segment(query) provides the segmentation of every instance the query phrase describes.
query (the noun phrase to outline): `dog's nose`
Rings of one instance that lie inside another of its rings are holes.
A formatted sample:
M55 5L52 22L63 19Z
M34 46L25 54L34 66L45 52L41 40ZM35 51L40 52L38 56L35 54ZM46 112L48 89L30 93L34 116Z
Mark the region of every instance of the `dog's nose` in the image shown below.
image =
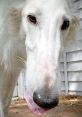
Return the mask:
M39 93L35 92L33 94L33 99L36 104L41 107L45 109L50 109L56 107L58 105L59 99L60 98L56 97L53 99L48 96L44 95L40 95Z

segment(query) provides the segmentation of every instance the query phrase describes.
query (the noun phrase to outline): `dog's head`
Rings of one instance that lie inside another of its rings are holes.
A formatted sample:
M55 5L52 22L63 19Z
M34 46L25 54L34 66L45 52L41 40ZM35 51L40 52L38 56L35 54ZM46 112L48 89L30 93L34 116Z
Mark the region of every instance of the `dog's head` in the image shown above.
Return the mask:
M68 4L67 5L66 0L27 0L27 1L22 11L22 26L21 26L25 36L25 42L27 58L26 65L26 86L25 97L31 110L38 114L42 114L46 110L48 110L58 105L59 100L60 86L61 79L59 76L59 72L58 68L59 64L59 57L63 47L67 45L70 41L74 39L76 30L77 29L78 21L76 17L71 15L70 12Z

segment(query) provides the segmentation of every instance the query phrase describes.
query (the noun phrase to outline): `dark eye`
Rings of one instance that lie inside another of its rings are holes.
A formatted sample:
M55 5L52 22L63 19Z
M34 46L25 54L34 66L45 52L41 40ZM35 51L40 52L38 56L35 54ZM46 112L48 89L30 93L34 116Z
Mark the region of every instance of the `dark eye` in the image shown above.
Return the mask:
M64 19L63 23L61 27L61 30L65 30L69 28L70 22L68 19Z
M30 22L34 24L37 24L37 20L35 16L31 15L28 15L27 17Z

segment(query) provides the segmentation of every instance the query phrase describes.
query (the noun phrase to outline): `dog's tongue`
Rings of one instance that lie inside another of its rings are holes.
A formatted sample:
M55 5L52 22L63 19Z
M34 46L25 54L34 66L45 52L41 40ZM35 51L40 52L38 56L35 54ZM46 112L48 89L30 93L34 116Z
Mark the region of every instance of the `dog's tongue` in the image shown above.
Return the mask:
M43 109L38 106L33 100L32 96L26 91L25 90L24 97L26 100L28 106L31 111L35 114L40 116L41 115L45 113L47 111Z

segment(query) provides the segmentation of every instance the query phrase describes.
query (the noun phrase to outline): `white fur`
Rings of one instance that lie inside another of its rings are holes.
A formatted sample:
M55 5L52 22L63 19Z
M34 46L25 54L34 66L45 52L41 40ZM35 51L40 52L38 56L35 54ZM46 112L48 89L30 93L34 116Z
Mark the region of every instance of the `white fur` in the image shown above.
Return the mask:
M7 1L2 0L0 4L0 56L0 117L7 117L7 110L9 106L13 92L16 83L19 75L21 71L25 68L25 62L26 64L26 85L31 93L39 88L43 87L43 85L47 76L51 78L50 82L53 82L54 91L53 89L54 94L58 93L59 88L57 88L60 87L59 81L60 83L60 78L58 78L58 73L59 59L60 53L62 49L69 41L69 40L73 40L73 34L70 32L74 32L77 23L77 19L76 18L71 16L70 13L68 5L66 0L27 0L26 4L23 1L23 3L19 0L19 2L15 1L12 5L12 0ZM70 26L68 30L63 32L60 29L61 24L62 26L63 16L68 17L71 23ZM35 26L32 24L27 20L27 15L29 14L35 14L35 17L36 15L38 21L38 25ZM70 38L70 33L72 34ZM10 3L9 5L7 4Z

